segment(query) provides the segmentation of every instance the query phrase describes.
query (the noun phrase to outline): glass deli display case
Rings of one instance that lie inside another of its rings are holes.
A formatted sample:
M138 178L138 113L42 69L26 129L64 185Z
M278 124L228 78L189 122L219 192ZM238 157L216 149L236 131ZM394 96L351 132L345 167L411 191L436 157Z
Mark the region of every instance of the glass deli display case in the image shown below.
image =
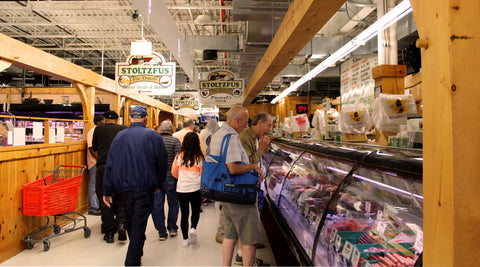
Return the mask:
M303 253L293 253L298 257L305 257L297 261L302 264L320 266L372 266L377 263L392 263L392 266L413 266L423 247L422 170L422 150L393 149L385 147L327 142L318 143L296 142L284 140L277 140L272 143L270 151L264 155L265 180L267 189L267 205L275 216L280 228L288 228L286 239L294 239L295 250Z

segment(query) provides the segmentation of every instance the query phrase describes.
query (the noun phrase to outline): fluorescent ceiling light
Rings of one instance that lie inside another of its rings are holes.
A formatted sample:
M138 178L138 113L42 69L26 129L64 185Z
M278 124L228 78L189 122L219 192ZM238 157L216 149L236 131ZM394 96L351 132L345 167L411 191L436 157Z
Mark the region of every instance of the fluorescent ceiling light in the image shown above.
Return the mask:
M310 59L321 59L327 56L327 54L312 54L310 57Z
M347 43L305 75L294 83L271 101L271 104L274 104L302 85L309 80L310 80L329 67L334 65L338 61L346 56L375 36L379 33L411 12L412 10L409 0L404 0L383 16L352 40Z

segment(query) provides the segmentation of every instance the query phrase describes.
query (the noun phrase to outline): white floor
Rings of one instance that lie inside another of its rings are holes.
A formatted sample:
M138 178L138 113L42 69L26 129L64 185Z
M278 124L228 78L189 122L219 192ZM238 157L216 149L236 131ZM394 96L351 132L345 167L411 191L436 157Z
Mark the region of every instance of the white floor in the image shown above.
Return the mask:
M101 221L99 216L93 216L87 215L87 225L91 230L90 238L84 238L84 231L80 230L59 236L50 239L50 247L49 251L44 251L42 243L36 243L32 250L27 249L0 264L0 266L25 266L29 265L44 266L123 266L128 245L128 241L119 242L115 239L114 244L108 244L103 240L103 236L100 232ZM198 245L187 247L182 247L182 238L180 228L178 237L169 238L165 241L159 241L157 232L154 227L151 218L147 227L147 239L145 243L142 261L142 266L222 266L222 245L215 242L215 235L218 223L219 210L212 203L207 206L203 206L197 231L198 239ZM257 250L257 257L270 264L275 265L274 259L267 239L263 231L263 242L267 248Z

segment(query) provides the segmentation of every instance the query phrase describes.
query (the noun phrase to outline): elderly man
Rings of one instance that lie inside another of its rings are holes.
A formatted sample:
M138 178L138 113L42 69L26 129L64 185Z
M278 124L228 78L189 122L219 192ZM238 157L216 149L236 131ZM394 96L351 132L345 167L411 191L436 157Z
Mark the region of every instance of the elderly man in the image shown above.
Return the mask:
M158 232L160 241L164 241L168 238L167 229L170 234L170 237L176 237L178 228L177 223L179 206L176 189L177 185L177 180L172 176L171 171L167 171L167 175L163 187L161 187L159 192L155 194L155 200L152 213L152 217L155 227ZM179 140L172 136L173 130L173 125L171 120L163 120L156 130L161 134L168 156L168 170L171 170L172 163L176 155L181 150L181 144ZM164 210L165 194L167 198L168 208L167 225L165 228L165 215Z
M186 134L189 132L193 131L195 126L195 122L190 118L187 118L183 123L183 129L173 134L173 138L174 137L180 140L181 143L183 143L183 140ZM203 142L200 142L200 146L203 154L205 157L206 153L206 150L204 145ZM201 140L201 136L197 132L199 140Z
M143 248L146 238L145 231L147 226L148 218L152 211L154 200L154 193L159 191L159 188L163 185L166 178L168 156L161 135L153 130L146 128L147 116L147 111L142 106L135 106L130 113L130 118L132 123L129 128L119 133L112 142L105 169L103 199L107 206L110 206L112 202L112 192L116 192L124 204L126 216L126 223L128 236L130 241L125 261L125 266L140 266L143 253Z
M243 243L243 266L253 266L255 257L255 244L260 242L261 236L261 228L259 214L256 204L246 205L227 203L222 203L225 222L224 227L223 254L223 266L230 266L232 262L233 252L237 238ZM263 174L259 166L255 164L249 164L248 156L240 142L239 135L247 126L248 120L248 112L245 107L238 106L234 106L227 112L227 120L217 132L212 136L210 146L210 154L215 155L219 155L222 141L225 135L232 133L230 140L226 157L226 163L230 174L235 175L241 175L253 170L259 174L259 182L263 181Z

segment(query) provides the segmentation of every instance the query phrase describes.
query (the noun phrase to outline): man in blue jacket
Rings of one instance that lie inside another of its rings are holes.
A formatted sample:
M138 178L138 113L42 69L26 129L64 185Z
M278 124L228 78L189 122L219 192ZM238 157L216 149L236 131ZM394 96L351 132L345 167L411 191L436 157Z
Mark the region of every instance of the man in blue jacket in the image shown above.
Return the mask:
M112 202L112 192L115 192L120 198L124 205L126 216L126 223L129 240L129 245L125 261L125 266L137 266L141 265L141 258L143 254L143 248L146 238L145 233L149 216L152 210L154 201L154 195L164 183L166 176L168 156L161 135L156 131L146 128L147 116L147 111L142 106L136 106L130 111L131 126L117 134L111 145L105 169L104 182L103 199L107 206L110 206Z

